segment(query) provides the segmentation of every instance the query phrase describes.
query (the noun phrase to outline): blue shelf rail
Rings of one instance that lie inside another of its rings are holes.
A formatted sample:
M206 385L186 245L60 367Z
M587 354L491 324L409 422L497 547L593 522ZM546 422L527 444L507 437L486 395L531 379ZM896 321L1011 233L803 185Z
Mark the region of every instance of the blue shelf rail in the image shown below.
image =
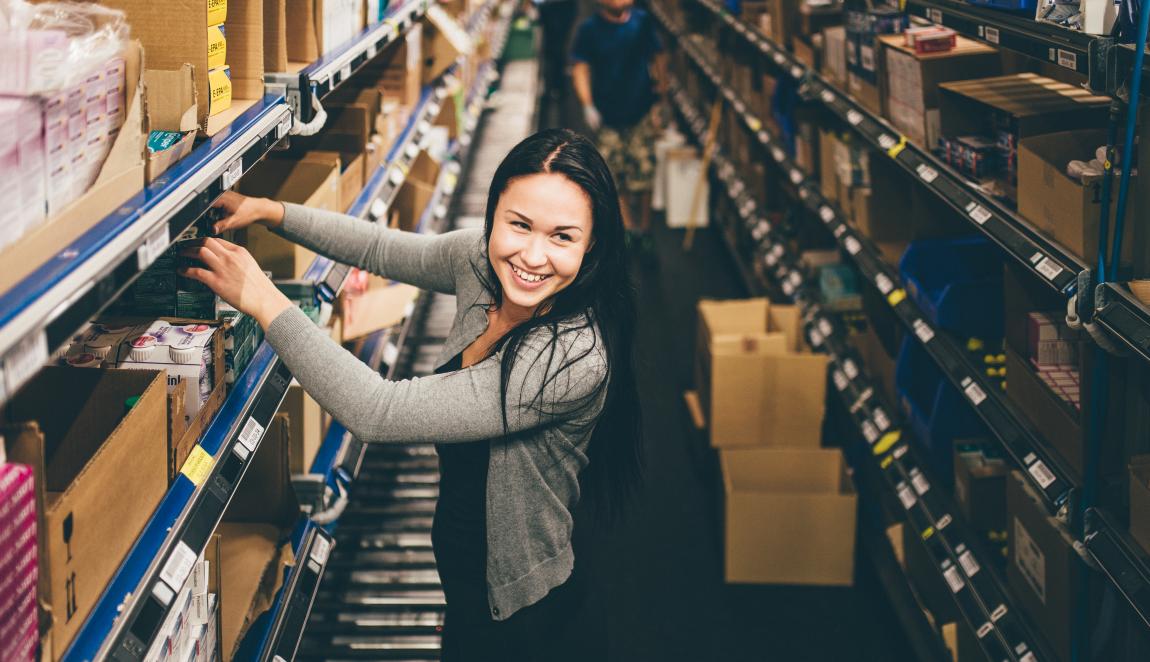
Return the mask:
M754 260L761 265L764 283L769 281L803 308L807 339L813 347L831 355L833 386L851 415L867 447L851 450L875 463L886 485L888 500L898 504L899 518L920 536L939 573L950 588L959 611L976 634L981 648L990 659L1026 662L1048 659L1045 643L1026 624L1022 616L1011 607L1012 602L976 537L970 532L948 496L934 486L931 474L909 443L910 431L902 426L895 409L885 403L857 357L847 344L845 328L836 314L822 310L818 300L817 287L768 222L760 216L745 183L725 155L718 149L712 163L714 174L738 210L743 226L737 230L748 233L758 244ZM672 85L672 99L699 142L705 139L705 120L683 91Z
M292 117L283 97L268 95L223 130L194 149L191 154L122 205L9 290L0 294L0 405L44 365L52 351L68 342L79 330L110 303L180 235L211 207L218 196L232 185L290 131Z

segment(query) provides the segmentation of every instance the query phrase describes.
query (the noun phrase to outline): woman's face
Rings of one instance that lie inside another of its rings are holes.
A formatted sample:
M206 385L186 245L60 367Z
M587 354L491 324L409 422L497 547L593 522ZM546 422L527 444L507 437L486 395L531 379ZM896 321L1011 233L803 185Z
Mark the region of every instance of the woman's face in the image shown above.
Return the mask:
M504 191L497 204L488 245L489 258L502 287L504 302L523 314L530 314L541 304L572 283L578 275L584 256L592 244L592 212L588 196L579 186L560 174L540 173L514 179Z

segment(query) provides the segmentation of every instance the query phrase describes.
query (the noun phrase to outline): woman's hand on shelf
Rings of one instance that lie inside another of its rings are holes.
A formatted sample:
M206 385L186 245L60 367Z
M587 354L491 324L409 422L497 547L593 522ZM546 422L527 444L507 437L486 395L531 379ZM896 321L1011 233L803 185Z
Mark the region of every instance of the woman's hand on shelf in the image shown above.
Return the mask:
M199 261L195 265L182 268L181 275L199 281L211 289L220 297L239 311L252 317L266 330L278 315L294 305L272 282L245 248L219 238L208 238L190 244L182 253L184 257Z
M213 231L217 234L231 230L238 230L249 226L255 223L260 223L270 228L276 228L282 224L285 211L282 203L265 198L248 197L233 191L225 191L212 206L221 209L226 213L225 217L214 224Z

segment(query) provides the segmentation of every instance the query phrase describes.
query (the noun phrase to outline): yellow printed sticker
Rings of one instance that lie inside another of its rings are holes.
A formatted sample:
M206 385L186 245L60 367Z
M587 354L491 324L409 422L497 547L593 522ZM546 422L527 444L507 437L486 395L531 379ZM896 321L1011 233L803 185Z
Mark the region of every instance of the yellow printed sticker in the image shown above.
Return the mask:
M893 463L893 457L889 456L883 458L880 462L880 467L885 470Z
M887 149L888 156L895 159L905 148L907 144L906 136L899 135L899 141L895 145Z
M896 306L904 300L906 299L906 291L900 288L891 292L887 297L889 305Z
M393 18L388 18L390 19L385 19L384 23L388 26L391 32L391 38L398 38L400 33L397 20Z
M883 455L900 440L901 434L900 430L891 430L882 436L878 442L874 446L873 451L875 455Z
M754 117L749 117L747 120L748 127L755 132L759 131L762 127L761 121Z
M213 457L199 445L197 444L192 450L180 471L184 475L197 487L204 481L210 472L213 465Z
M934 535L935 531L934 527L929 527L921 533L921 537L923 541L928 540Z

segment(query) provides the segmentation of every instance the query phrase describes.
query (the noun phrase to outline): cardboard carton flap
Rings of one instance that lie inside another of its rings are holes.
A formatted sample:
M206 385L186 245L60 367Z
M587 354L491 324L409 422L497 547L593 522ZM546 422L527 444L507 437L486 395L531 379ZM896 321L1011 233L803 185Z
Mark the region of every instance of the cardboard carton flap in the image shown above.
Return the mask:
M280 580L281 555L280 532L276 526L245 523L241 524L223 522L217 529L220 541L220 570L221 648L225 659L231 659L237 645L255 617L261 612L260 605L267 602L266 595L274 595Z
M176 70L165 70L149 69L144 72L144 84L147 91L148 130L179 131L193 131L197 129L197 102L194 67L186 63Z
M833 449L747 448L720 451L725 484L728 492L736 491L780 493L820 493L839 494L843 487L843 461L841 451Z

